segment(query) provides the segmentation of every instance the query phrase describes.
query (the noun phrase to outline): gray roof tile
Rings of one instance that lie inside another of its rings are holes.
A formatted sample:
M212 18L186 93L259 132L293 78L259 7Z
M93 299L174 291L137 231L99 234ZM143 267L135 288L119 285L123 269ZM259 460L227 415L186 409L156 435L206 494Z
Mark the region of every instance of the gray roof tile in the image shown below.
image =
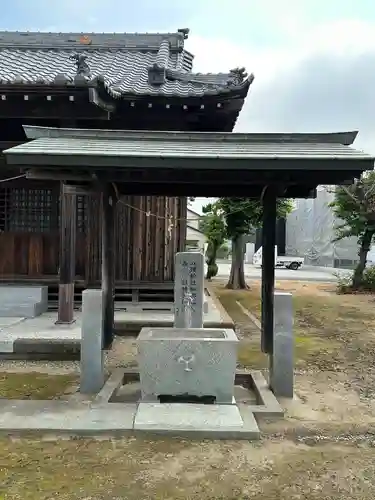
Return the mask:
M187 37L186 31L181 32L160 34L104 34L56 33L28 33L0 32L0 84L39 84L50 85L73 84L78 70L72 54L85 54L90 75L80 80L90 85L101 84L112 97L118 99L130 94L140 95L189 96L200 96L243 91L244 98L254 77L232 72L217 74L192 74L193 55L184 49L184 42ZM149 76L152 71L160 72L162 78L158 83Z

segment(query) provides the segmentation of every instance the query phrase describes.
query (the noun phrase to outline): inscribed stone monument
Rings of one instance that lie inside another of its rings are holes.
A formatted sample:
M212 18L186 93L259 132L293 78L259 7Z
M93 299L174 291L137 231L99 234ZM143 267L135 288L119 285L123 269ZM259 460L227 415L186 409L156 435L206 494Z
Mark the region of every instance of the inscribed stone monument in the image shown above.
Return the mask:
M204 255L199 252L178 252L175 257L175 278L174 299L175 317L174 326L177 328L202 328L204 319Z

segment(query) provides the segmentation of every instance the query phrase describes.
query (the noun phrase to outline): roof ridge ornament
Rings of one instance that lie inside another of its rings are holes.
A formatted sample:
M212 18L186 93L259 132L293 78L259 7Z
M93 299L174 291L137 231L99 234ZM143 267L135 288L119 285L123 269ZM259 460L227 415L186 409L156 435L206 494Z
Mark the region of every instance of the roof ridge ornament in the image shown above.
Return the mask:
M240 87L244 85L250 85L253 83L254 79L255 78L253 73L249 74L247 72L245 68L246 67L238 67L231 70L230 69L227 85L229 87Z
M76 68L76 76L84 77L86 78L90 78L91 76L91 71L89 66L87 62L86 63L87 55L79 53L75 53L70 56L69 59L75 61Z
M188 37L190 32L190 29L188 28L180 28L182 29L178 29L177 32L178 33L182 34L185 41Z
M243 83L244 80L248 77L248 73L246 71L245 67L237 67L235 68L230 70L230 79L233 84L238 84Z

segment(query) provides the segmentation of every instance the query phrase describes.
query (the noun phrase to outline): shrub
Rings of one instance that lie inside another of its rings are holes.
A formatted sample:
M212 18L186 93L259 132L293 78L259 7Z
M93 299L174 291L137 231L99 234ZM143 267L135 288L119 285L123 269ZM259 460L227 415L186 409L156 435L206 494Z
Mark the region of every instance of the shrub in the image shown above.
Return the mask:
M337 279L337 293L340 294L352 293L352 278L353 280L352 274L348 274L342 275L338 273L334 273L334 274Z
M373 292L374 290L375 292L375 266L371 266L371 267L365 269L363 276L362 286L364 290Z
M212 264L208 264L208 266L206 278L209 280L217 275L218 271L218 267L216 263L210 263Z
M359 292L375 293L375 266L370 267L365 269L363 274L363 278L359 287L353 288L353 274L349 274L341 275L337 273L335 275L337 279L337 293L342 294L347 294Z

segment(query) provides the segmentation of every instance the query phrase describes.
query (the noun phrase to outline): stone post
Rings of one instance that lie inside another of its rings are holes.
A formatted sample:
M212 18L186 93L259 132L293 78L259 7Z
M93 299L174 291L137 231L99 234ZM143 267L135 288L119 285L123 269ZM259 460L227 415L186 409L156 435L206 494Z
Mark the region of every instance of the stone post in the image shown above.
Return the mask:
M104 384L104 357L102 347L103 309L103 291L95 289L88 289L83 291L82 296L82 315L81 338L81 344L80 365L81 369L80 386L80 392L84 394L96 394L100 391Z
M204 255L200 252L178 252L175 257L175 272L174 303L175 313L174 328L203 328L204 316Z
M270 386L276 396L279 397L293 398L294 372L294 347L293 324L293 313L292 294L281 292L275 292L274 297L274 331L273 354L270 355Z

